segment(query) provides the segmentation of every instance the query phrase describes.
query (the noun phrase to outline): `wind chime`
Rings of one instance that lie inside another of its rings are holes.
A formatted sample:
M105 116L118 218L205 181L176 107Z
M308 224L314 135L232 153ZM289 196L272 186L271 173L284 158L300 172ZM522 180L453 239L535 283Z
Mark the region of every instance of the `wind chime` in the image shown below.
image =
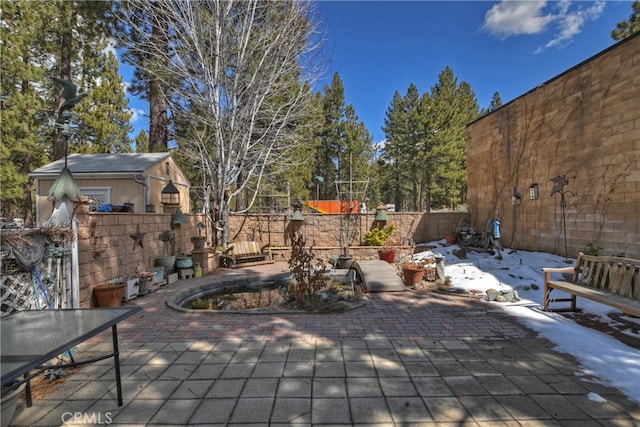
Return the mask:
M566 222L566 194L570 194L574 196L576 194L564 188L569 183L568 178L564 175L559 175L551 179L552 182L554 182L554 186L551 191L550 196L554 196L558 192L560 195L561 218L564 237L565 259L566 264L571 262L568 259L567 243Z

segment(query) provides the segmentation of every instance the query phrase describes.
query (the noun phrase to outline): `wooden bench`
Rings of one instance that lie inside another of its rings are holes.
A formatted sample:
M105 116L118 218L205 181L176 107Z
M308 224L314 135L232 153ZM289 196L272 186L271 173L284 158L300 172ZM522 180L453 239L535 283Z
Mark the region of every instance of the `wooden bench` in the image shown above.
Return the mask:
M635 316L640 316L640 260L620 257L587 255L580 253L577 259L575 267L555 268L543 268L545 280L544 303L544 310L548 312L550 303L571 301L571 310L576 312L576 297L578 296L611 306L625 313ZM551 280L551 273L573 273L570 280ZM550 294L554 289L571 294L570 298L551 298Z
M260 242L252 241L240 241L228 243L227 247L219 257L220 266L230 268L234 268L253 265L265 264L274 262L268 245L262 246Z

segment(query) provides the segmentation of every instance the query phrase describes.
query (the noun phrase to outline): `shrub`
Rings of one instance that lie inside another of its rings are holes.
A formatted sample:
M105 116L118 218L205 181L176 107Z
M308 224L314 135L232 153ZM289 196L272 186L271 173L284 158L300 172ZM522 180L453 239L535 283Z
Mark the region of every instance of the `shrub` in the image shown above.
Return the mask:
M391 224L381 228L375 227L364 234L363 241L364 245L373 246L383 246L387 241L395 229L395 225Z

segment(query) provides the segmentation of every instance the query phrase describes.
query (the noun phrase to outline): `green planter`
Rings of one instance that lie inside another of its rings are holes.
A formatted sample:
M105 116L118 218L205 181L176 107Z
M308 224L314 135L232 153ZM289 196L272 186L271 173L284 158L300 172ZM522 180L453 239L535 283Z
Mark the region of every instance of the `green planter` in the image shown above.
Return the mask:
M176 257L175 255L173 256L166 256L157 258L156 261L158 265L166 268L167 269L173 269L174 265L176 261Z

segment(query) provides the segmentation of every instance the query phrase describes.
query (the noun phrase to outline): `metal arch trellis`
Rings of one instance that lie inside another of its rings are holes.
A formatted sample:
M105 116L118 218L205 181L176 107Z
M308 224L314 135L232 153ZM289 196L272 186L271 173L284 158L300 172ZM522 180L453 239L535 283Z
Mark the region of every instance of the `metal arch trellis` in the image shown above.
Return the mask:
M342 180L336 179L335 183L337 196L340 201L348 201L349 205L349 212L343 212L341 208L340 219L340 247L347 252L347 247L351 244L355 234L356 224L352 223L357 219L352 213L357 210L353 203L361 203L364 201L368 187L369 180ZM345 251L344 255L349 255Z

